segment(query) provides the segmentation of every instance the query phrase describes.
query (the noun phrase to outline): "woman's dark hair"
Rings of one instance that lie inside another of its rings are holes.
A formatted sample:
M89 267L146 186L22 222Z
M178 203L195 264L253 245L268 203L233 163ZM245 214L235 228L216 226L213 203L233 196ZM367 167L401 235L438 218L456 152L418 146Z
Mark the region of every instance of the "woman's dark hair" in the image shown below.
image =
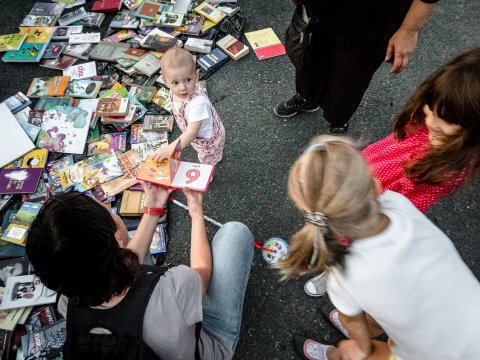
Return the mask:
M27 254L34 268L36 274L47 287L67 296L72 303L79 306L97 306L126 290L134 281L137 268L139 263L137 255L127 249L120 248L115 236L117 226L107 208L100 203L78 192L71 192L53 198L46 202L31 226L27 239L26 248Z
M397 117L394 129L394 135L397 140L402 140L425 123L424 105L426 105L442 119L451 124L461 125L459 134L447 137L441 146L432 147L419 159L405 164L406 175L413 181L417 183L438 184L448 181L452 177L457 177L461 172L470 178L480 167L480 48L476 48L457 57L441 67L420 84L408 101L401 114Z

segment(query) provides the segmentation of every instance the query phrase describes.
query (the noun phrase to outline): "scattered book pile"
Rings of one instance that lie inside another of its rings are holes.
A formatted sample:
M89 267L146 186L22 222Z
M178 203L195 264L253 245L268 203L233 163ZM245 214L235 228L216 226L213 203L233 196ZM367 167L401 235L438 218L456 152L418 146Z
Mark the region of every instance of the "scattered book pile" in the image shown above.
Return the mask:
M55 76L38 73L16 93L1 101L2 127L0 134L0 283L1 310L6 314L0 322L0 354L17 352L17 358L36 359L35 354L43 353L48 358L59 357L65 334L65 322L54 310L56 294L46 288L32 272L24 250L29 228L46 200L51 196L71 191L79 191L102 202L123 217L138 218L142 215L145 198L140 180L172 188L189 188L206 192L213 173L213 167L182 161L178 143L175 153L160 163L156 163L151 156L156 149L167 145L174 126L170 96L160 74L160 60L164 52L173 47L183 47L192 53L204 79L230 59L238 60L249 53L249 48L242 40L244 21L236 1L206 2L191 0L98 0L87 4L85 0L55 0L51 2L36 1L18 26L18 32L0 35L0 56L5 63L38 63L39 67L60 70ZM166 217L160 220L151 243L150 254L156 256L167 251ZM248 38L255 52L263 45ZM199 81L198 86L206 91L205 82ZM54 332L57 339L55 344L50 341ZM16 355L2 355L11 358Z

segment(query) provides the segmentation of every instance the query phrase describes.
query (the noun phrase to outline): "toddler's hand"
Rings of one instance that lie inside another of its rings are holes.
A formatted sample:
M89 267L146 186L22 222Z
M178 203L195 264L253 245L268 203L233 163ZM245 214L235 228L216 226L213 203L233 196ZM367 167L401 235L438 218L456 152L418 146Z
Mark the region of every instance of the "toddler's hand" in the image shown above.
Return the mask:
M152 155L153 159L158 162L160 162L164 159L169 157L171 154L171 152L168 145L167 147L163 147L156 150L154 152Z

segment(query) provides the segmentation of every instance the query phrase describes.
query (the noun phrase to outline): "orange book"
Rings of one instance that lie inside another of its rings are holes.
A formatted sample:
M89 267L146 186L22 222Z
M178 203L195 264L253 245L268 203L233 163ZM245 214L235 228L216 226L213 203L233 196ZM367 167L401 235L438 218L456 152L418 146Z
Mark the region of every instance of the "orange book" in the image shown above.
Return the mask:
M36 98L47 96L64 96L69 82L70 76L54 76L56 77L44 78L34 78L27 93L27 97Z

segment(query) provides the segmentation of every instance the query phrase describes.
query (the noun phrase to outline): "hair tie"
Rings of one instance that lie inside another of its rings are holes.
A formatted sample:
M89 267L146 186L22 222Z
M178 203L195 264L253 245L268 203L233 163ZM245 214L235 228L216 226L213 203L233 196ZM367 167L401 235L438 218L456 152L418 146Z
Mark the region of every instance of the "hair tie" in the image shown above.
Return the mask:
M320 230L324 235L328 233L329 229L328 228L328 219L325 214L324 214L320 212L305 212L303 216L305 220L305 222L313 224L319 227Z
M325 144L323 143L316 143L311 145L305 149L304 153L307 153L316 149L324 148L325 146Z

